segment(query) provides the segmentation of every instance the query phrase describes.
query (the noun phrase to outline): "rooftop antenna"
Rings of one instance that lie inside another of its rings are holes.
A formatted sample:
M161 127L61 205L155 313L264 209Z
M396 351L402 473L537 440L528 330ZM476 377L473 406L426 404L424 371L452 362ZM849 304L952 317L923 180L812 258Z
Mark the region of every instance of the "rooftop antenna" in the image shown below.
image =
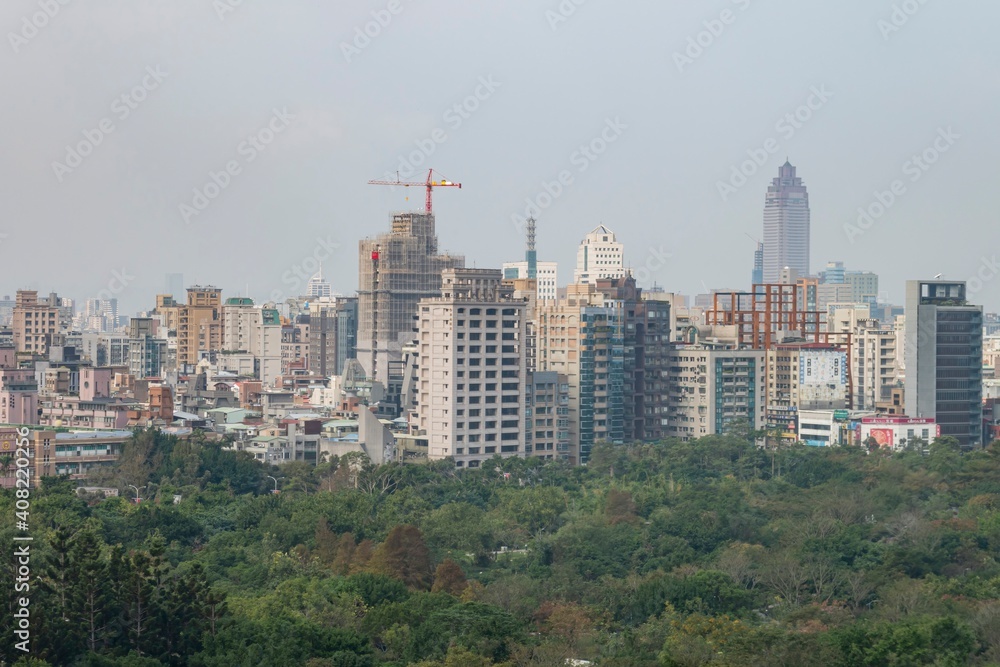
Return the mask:
M537 263L536 240L536 221L532 216L527 220L526 233L527 238L526 255L528 279L537 279Z

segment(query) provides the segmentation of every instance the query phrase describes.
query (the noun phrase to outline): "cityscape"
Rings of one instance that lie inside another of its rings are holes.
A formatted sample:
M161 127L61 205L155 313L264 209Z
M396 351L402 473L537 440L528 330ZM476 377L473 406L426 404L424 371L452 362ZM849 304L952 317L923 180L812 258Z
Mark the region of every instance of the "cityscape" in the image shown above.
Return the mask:
M362 3L12 0L0 10L9 48L0 74L11 99L0 110L7 134L0 170L0 517L0 667L1000 667L1000 287L991 185L997 151L994 19L1000 7L915 0L607 4L588 0L472 4L371 0Z
M0 421L15 427L125 430L151 426L183 433L204 428L265 463L309 462L356 451L374 462L451 459L458 468L478 468L494 457L537 457L584 466L596 442L621 444L724 435L740 424L756 434L759 445L926 447L942 436L953 437L964 450L979 449L1000 437L1000 415L993 412L1000 395L1000 317L967 299L968 283L938 276L906 281L905 304L884 303L878 275L834 260L811 270L809 196L796 167L786 160L766 190L758 248L747 261L748 279L742 289L683 296L659 286L639 288L626 246L606 224L583 232L572 273L538 257L536 218L525 221L524 256L494 268L468 268L465 256L441 253L431 201L436 182L428 172L426 209L392 214L389 230L358 241L359 271L356 293L337 294L319 266L300 294L278 303L227 294L222 287L185 285L182 274L165 275L163 293L149 296L150 309L131 317L119 313L117 298L74 300L23 289L0 303L0 349L6 349L0 374ZM113 461L103 449L92 459L36 461L36 476L69 474L82 479L90 467Z

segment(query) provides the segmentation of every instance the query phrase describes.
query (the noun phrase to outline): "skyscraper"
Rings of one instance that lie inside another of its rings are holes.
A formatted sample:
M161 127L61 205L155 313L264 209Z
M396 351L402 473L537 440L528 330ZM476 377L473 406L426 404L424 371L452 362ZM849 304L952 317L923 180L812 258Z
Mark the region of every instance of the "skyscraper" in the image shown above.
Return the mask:
M914 280L906 283L905 342L905 401L907 417L916 418L934 418L940 428L940 435L955 437L963 448L974 448L982 445L982 350L983 308L966 302L966 283L962 281L926 281Z
M808 276L810 272L810 213L807 189L802 183L802 179L796 176L796 168L787 161L780 169L778 177L774 178L767 190L764 213L764 236L763 273L764 283L777 283L782 269L787 267L797 270L800 276Z
M331 299L333 296L332 286L328 281L324 279L322 272L322 265L316 274L312 276L307 285L306 295L313 299Z
M185 292L183 274L179 273L165 273L164 288L164 294L170 295L177 299L181 299Z
M577 266L574 275L574 283L581 284L595 284L597 280L623 278L625 274L623 259L623 245L617 241L614 233L604 225L600 225L588 234L581 243L578 250Z
M464 268L464 256L439 255L434 215L420 212L393 214L391 232L359 241L359 270L357 358L369 376L382 382L388 381L390 363L402 360L400 333L411 339L420 299L439 297L441 290L441 272L446 268Z

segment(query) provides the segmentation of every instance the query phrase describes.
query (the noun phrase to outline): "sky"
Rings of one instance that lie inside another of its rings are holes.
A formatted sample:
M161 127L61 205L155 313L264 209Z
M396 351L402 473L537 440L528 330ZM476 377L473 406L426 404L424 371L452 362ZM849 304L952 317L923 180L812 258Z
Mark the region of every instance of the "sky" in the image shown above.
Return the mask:
M903 304L905 280L943 276L970 282L971 301L1000 312L1000 228L996 223L1000 43L994 38L1000 4L935 0L843 0L833 3L769 0L654 1L522 0L471 3L454 0L368 0L346 3L308 0L7 0L0 4L3 148L0 160L0 296L24 287L79 299L117 297L123 314L152 308L167 273L183 273L186 284L209 284L262 301L298 295L318 262L338 293L357 289L358 240L387 230L391 212L423 207L423 189L368 186L369 179L425 180L427 168L464 187L434 191L440 248L466 256L468 265L487 269L524 258L524 239L517 221L530 211L538 220L538 259L559 262L561 284L571 281L578 241L600 223L614 230L640 283L692 295L716 288L748 289L767 185L787 157L810 190L813 272L832 260L880 274L883 300Z

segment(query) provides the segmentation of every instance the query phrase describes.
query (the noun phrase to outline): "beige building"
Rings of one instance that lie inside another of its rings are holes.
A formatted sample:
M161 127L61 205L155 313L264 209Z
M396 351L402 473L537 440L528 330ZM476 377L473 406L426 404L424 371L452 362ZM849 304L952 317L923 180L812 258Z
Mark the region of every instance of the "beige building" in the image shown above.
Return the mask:
M252 299L245 297L234 297L226 300L221 310L223 335L222 350L228 352L241 352L253 354L257 353L257 343L255 335L261 319L261 310L255 306Z
M900 331L891 329L881 328L877 320L868 320L860 323L855 335L854 342L853 401L855 409L874 410L880 404L891 400L893 390L901 380L897 365L898 347L901 343Z
M37 292L29 290L17 290L12 323L14 345L17 352L46 356L53 337L60 332L60 315L58 304L49 305L47 301L38 299Z
M496 455L507 457L525 456L525 405L527 373L524 349L526 334L525 302L514 300L511 289L501 285L501 270L455 268L442 271L441 297L420 300L418 310L419 375L417 381L417 434L428 437L428 458L432 461L452 457L457 467L475 468Z
M782 411L846 409L850 406L850 389L847 355L844 351L813 344L788 344L776 346L766 352L767 378L767 411Z
M156 303L155 314L160 316L162 326L165 330L176 331L178 327L179 311L182 305L176 301L173 295L160 294L156 296Z
M753 431L765 428L765 355L764 351L748 350L714 349L706 345L677 345L669 351L667 421L666 436L687 440L726 432L730 425L736 422L746 422Z
M560 373L568 379L568 432L570 441L569 460L575 464L587 463L592 446L599 442L620 443L644 441L653 443L663 437L666 422L667 354L670 341L670 301L657 298L647 299L631 275L616 279L598 280L593 284L575 284L567 286L565 297L537 305L537 370Z
M178 308L177 339L177 363L194 366L198 363L200 352L222 349L221 288L195 286L187 289L188 303Z

